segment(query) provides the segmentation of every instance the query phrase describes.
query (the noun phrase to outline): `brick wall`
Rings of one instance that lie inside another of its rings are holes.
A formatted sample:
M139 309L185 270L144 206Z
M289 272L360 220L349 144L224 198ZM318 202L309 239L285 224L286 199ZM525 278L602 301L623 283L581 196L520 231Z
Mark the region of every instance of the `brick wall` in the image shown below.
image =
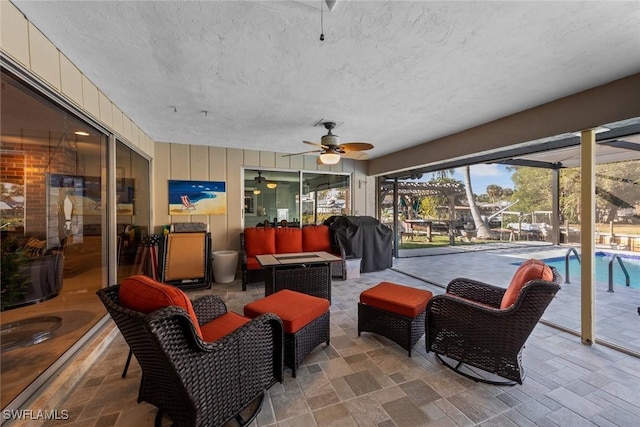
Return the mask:
M24 224L26 236L35 236L43 240L46 236L47 218L47 188L46 181L49 173L69 174L73 175L77 174L77 152L68 144L64 142L56 149L60 136L51 135L51 138L39 138L29 139L28 143L22 142L11 142L8 137L2 141L2 152L0 162L0 182L23 185L25 201L24 208Z

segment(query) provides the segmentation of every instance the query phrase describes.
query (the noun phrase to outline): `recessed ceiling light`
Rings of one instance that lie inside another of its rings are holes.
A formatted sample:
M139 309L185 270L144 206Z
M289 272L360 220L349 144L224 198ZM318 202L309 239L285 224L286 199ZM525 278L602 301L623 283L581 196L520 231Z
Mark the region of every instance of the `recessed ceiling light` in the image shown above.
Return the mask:
M87 136L91 135L87 132L83 131L78 131L74 132L76 135L81 136Z

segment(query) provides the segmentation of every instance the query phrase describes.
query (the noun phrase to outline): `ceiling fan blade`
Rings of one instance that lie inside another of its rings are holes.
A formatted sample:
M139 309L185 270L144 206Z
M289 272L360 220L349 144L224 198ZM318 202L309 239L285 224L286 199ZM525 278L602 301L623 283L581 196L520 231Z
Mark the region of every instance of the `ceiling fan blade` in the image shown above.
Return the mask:
M312 153L321 153L325 150L310 150L312 151L307 151L303 152L293 153L282 155L282 157L287 157L291 156L307 154Z
M327 146L317 143L308 141L303 141L303 143L316 146L324 148L327 148Z
M341 156L341 157L349 159L358 160L365 160L369 158L368 154L365 153L361 151L345 151Z
M346 152L357 151L363 151L372 149L375 147L371 144L362 142L348 142L350 143L346 143L340 144L340 148Z

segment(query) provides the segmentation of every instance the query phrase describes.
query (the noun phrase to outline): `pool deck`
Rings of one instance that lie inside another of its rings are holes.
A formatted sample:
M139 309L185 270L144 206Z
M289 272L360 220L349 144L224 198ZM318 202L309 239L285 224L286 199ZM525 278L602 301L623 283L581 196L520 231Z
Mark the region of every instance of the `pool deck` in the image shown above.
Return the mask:
M488 245L460 246L426 249L404 250L400 252L400 258L394 259L394 270L398 271L443 287L452 279L458 277L467 277L493 284L497 286L507 286L518 265L513 264L529 258L546 258L563 257L571 246L553 246L543 242L538 243L530 242L526 245L506 242L490 246ZM637 312L640 305L640 290L623 286L614 286L615 293L608 292L608 283L597 283L595 291L596 307L595 311L596 325L596 340L600 339L635 352L640 353L640 317ZM570 284L562 284L562 288L544 314L543 319L574 331L580 332L580 285L574 278ZM622 251L613 251L608 248L601 248L607 252L626 253Z

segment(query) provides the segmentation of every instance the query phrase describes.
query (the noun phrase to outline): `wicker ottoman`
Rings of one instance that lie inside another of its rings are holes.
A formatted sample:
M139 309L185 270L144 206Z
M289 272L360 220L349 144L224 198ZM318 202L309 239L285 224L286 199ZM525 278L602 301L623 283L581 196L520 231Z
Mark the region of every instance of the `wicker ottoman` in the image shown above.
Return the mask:
M327 299L317 297L290 290L285 289L248 304L244 308L244 316L254 318L265 313L274 313L279 316L283 323L284 329L284 363L292 369L292 376L296 378L296 370L304 358L317 346L323 342L330 343L330 329L329 322L330 318L329 303Z
M358 305L358 336L364 331L376 333L382 335L398 344L408 351L409 358L411 355L412 348L425 333L425 308L432 295L429 291L409 287L388 282L383 282L361 293Z

